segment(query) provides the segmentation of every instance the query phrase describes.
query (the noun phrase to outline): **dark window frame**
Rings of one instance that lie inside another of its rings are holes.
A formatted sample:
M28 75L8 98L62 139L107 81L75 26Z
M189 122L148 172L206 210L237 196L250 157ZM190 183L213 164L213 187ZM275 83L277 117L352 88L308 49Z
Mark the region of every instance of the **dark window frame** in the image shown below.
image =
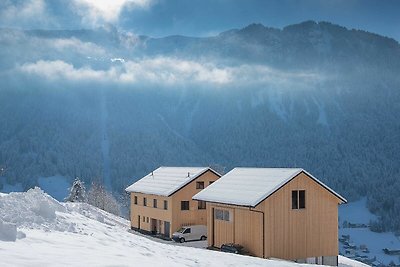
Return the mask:
M198 203L198 209L201 210L202 210L206 209L206 201L203 201L199 200Z
M197 181L196 184L196 189L204 189L205 188L205 184L204 181Z
M215 209L214 212L214 216L215 220L219 220L224 221L231 222L231 215L229 210L219 209Z
M292 205L292 209L298 209L298 190L292 190L292 194L291 196L292 202L291 200Z
M145 197L143 197L143 206L147 206L147 198Z
M292 200L292 210L298 210L305 209L306 207L306 190L292 190L291 198Z
M137 205L138 203L138 197L136 196L134 196L134 205Z
M168 210L168 201L166 200L164 200L164 210Z
M190 202L188 201L181 201L181 209L182 211L187 210L191 209L190 208Z
M153 199L153 208L157 208L158 205L157 200L158 199Z
M299 209L305 209L306 207L306 194L305 190L299 190Z

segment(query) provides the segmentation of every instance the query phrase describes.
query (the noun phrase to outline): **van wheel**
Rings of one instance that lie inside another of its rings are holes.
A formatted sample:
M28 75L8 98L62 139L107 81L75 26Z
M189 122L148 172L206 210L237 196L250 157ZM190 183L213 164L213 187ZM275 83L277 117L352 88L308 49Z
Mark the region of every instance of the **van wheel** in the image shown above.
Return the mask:
M185 239L183 238L181 238L179 239L180 243L184 243L185 241Z
M201 236L200 240L204 241L205 239L206 241L206 236Z

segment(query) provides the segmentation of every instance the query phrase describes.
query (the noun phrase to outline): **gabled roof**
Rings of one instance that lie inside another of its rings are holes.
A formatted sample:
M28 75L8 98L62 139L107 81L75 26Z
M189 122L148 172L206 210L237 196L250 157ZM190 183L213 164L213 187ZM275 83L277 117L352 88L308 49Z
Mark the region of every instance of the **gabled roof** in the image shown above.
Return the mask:
M254 207L278 190L291 180L301 173L303 172L312 179L333 194L343 202L347 202L347 200L334 191L304 170L300 168L235 168L194 196L193 199L219 203L230 204L244 206Z
M217 175L220 176L217 172L208 167L159 167L159 168L150 173L131 185L125 189L128 192L135 192L147 194L151 194L163 196L170 196L201 175L210 170Z

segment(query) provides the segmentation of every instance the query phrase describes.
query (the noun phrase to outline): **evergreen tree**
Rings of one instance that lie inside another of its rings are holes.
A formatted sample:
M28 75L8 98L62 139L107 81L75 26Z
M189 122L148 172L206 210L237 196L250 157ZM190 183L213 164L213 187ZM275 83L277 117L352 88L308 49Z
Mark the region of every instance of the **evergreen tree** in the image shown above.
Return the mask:
M74 202L85 202L86 200L86 190L83 182L77 177L76 178L73 183L69 190L70 191L69 195L65 200L65 201Z

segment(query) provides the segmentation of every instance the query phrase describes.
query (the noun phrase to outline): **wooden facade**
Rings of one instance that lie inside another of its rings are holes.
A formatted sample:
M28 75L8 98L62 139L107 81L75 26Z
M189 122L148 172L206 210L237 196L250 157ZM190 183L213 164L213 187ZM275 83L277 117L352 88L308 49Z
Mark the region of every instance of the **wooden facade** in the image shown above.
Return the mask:
M174 232L183 226L192 225L206 225L207 219L206 207L199 206L199 201L192 200L193 195L194 195L202 190L197 188L197 182L204 182L204 189L211 183L217 180L220 176L210 170L208 170L184 186L169 196L161 196L159 195L131 192L131 203L130 216L132 229L142 230L140 231L155 233L171 237ZM188 210L182 210L181 201L189 201L189 206ZM166 206L164 206L164 202L166 202ZM155 208L153 204L157 204Z
M208 202L207 207L208 245L218 247L225 243L233 243L240 244L254 256L266 258L279 258L304 262L311 259L324 264L333 265L337 264L338 248L338 205L344 201L303 172L302 172L254 207L249 207L227 204ZM292 191L305 190L305 209L292 209ZM223 220L216 218L216 210L223 210L229 213L229 220Z

